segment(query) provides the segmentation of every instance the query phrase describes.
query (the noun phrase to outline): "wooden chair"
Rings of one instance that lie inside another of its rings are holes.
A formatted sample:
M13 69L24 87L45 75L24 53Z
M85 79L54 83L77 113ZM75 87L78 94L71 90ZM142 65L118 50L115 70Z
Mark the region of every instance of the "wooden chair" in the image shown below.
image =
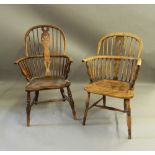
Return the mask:
M124 32L119 33L115 32L117 33L112 33L106 36L101 38L98 44L97 51L97 55L84 59L83 58L83 62L87 62L86 63L88 75L90 79L90 84L86 85L84 89L88 93L88 97L86 101L86 106L83 121L83 125L85 125L87 116L88 110L95 106L96 107L122 112L127 114L128 137L131 140L131 115L130 100L134 94L134 87L137 77L141 63L142 42L139 37L130 33L122 33ZM124 99L124 109L118 109L113 107L107 106L106 101L106 96L114 97L117 98ZM90 93L101 95L103 96L97 101L94 104L90 105ZM101 101L103 101L102 105L97 104Z
M62 99L58 100L48 100L51 101L68 101L71 107L72 113L75 120L76 118L76 113L74 107L74 102L72 96L72 94L70 88L71 82L67 80L69 71L70 71L70 65L72 61L69 56L66 55L66 39L64 33L61 29L56 26L50 25L39 25L31 28L26 32L25 37L25 56L22 58L16 61L16 63L19 66L22 73L28 82L28 83L25 88L25 90L27 93L27 105L26 109L27 117L27 126L30 126L30 117L31 107L35 104L39 103L38 101L39 91L45 90L56 89L60 89L60 92L62 96ZM34 98L32 102L31 101L31 95L30 97L31 92L34 92ZM67 89L68 96L65 95L64 88L68 88Z

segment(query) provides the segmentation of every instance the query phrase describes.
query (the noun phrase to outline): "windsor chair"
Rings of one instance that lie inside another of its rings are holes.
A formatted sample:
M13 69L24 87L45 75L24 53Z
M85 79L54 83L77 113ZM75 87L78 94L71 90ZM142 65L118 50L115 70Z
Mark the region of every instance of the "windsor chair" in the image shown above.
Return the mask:
M85 125L88 111L89 110L94 107L96 107L122 112L127 114L128 137L128 139L131 139L131 115L130 100L134 95L134 87L141 64L142 41L139 37L130 33L116 32L117 33L112 33L106 36L101 38L98 44L97 51L97 55L82 60L86 63L87 71L88 75L90 79L90 84L86 85L84 89L88 94L87 98L83 121L83 125ZM106 101L106 96L108 96L123 99L124 103L123 109L107 106ZM90 93L101 95L103 96L100 99L94 103L90 105ZM102 105L98 103L102 100Z
M71 82L67 79L72 61L68 55L67 57L66 50L66 38L63 31L59 28L57 26L49 25L39 25L31 28L26 32L25 37L25 55L24 57L19 59L15 62L20 68L21 72L28 82L25 88L25 90L27 93L27 105L26 109L27 119L27 126L30 126L30 116L31 108L34 104L38 104L39 102L38 103L39 92L45 90L55 89L59 89L62 96L62 99L54 100L48 100L52 102L61 101L68 101L71 107L73 118L76 119L76 114L74 106L74 102L72 96L72 94L70 88ZM34 93L34 97L32 101L31 100L31 93ZM64 88L67 88L67 96L65 92Z

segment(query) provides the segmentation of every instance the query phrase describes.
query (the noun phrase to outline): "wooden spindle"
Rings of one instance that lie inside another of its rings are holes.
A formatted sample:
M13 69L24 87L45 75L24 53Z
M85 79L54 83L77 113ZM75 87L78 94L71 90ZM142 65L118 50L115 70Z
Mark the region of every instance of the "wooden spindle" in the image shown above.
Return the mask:
M56 55L60 54L57 52L59 52L58 49L58 31L56 29Z
M52 52L54 55L54 29L52 27Z
M109 48L109 42L108 41L109 39L107 38L106 42L107 40L106 45L106 55L108 55L109 51L108 52Z
M111 40L112 38L111 49L111 55L113 55L113 50L114 42L114 38L112 36Z
M105 47L104 49L105 43L105 41L102 41L102 53L104 56L105 52L104 54Z
M35 54L36 55L37 55L36 46L34 33L34 30L32 30L33 40L33 50Z

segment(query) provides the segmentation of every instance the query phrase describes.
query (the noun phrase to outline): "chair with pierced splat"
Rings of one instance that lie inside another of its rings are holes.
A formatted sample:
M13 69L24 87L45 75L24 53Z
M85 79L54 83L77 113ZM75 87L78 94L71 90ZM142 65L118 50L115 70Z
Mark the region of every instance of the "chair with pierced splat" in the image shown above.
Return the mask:
M112 33L106 36L101 38L98 44L97 55L82 60L86 63L88 75L90 79L90 84L86 85L84 89L88 92L88 97L86 101L86 106L83 121L83 125L85 125L87 116L88 110L95 106L100 108L123 112L127 114L128 137L131 140L131 115L130 100L134 94L134 87L137 77L141 63L142 42L139 37L130 33L119 33L115 32L117 33ZM106 96L114 97L117 98L124 99L124 108L120 109L108 106L107 107L106 100ZM97 101L94 104L90 105L90 93L101 95L103 96ZM97 104L101 101L103 101L102 105Z
M16 63L19 66L22 73L28 82L28 83L25 88L25 90L27 93L27 105L26 109L27 117L27 126L30 126L30 117L31 107L35 104L39 103L38 100L39 92L45 90L56 89L60 89L60 92L62 96L62 99L56 100L48 100L51 101L68 101L71 107L72 113L75 120L76 118L76 114L74 106L74 102L72 96L72 94L70 88L71 82L66 78L68 78L68 74L70 70L70 65L72 61L68 55L67 57L66 50L66 38L63 31L58 27L57 26L49 25L39 25L31 28L26 32L25 37L25 56L16 61ZM31 101L31 92L34 92L34 98L32 102ZM67 90L68 95L65 95L64 87L68 89Z

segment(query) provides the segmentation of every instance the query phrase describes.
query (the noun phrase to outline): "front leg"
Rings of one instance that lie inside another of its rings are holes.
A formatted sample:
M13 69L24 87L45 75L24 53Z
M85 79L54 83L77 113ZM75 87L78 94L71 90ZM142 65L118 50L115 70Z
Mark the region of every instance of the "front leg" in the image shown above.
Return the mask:
M62 87L60 90L62 97L63 101L65 101L66 100L64 90Z
M31 105L31 100L30 91L28 91L27 94L27 105L26 109L27 117L27 127L31 126L30 125L30 119Z
M127 115L127 119L128 133L128 139L131 139L131 110L130 103L130 99L125 99L126 111Z
M74 105L74 100L73 100L71 91L69 85L67 88L67 91L69 99L69 103L71 107L72 111L73 117L75 120L77 119Z
M85 125L88 111L90 102L90 93L88 91L88 96L86 100L86 105L83 119L83 125Z

